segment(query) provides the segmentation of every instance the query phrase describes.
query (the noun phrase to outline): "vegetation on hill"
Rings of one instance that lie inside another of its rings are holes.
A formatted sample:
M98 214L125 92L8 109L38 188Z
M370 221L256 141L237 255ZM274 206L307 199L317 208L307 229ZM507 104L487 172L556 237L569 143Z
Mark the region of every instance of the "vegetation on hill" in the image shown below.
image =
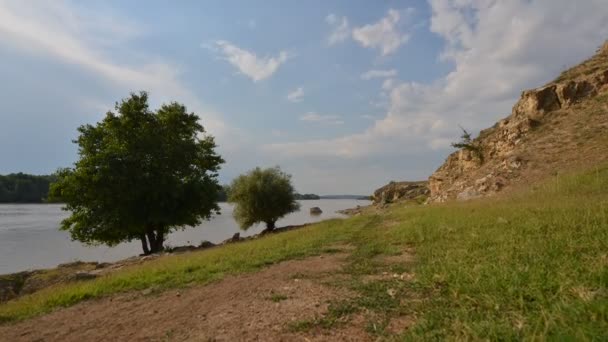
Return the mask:
M49 184L56 180L56 177L52 175L32 175L21 173L12 173L14 174L0 175L0 203L42 203L47 201L49 189Z
M72 216L62 221L61 229L69 231L73 239L86 243L102 243L112 246L124 241L140 240L145 254L161 251L167 234L174 230L197 225L219 210L217 203L218 190L217 173L223 160L215 151L216 146L212 136L201 137L205 132L199 121L199 117L188 112L184 106L175 102L163 105L156 111L151 111L148 106L148 94L143 92L132 96L116 104L117 115L109 111L105 118L94 126L86 125L79 127L80 135L76 141L79 147L79 159L73 168L61 170L58 174L58 181L51 185L50 195L63 200Z
M344 279L332 285L357 294L352 299L331 304L325 317L313 317L309 320L289 323L291 328L306 331L310 329L331 329L340 324L347 324L355 314L363 315L369 334L388 338L387 322L391 318L402 316L414 317L413 324L399 337L412 340L442 340L448 338L464 340L603 340L608 338L608 260L606 254L608 247L608 165L581 174L555 177L525 192L508 197L430 206L396 206L386 211L340 220L327 221L301 229L246 242L189 254L164 257L90 281L55 287L0 305L0 320L13 321L37 315L84 300L120 292L153 288L157 290L209 283L230 274L253 271L272 263L330 251L337 242L356 247L343 271ZM415 252L415 263L382 267L378 256L400 253L404 248ZM407 279L369 277L381 271L408 275Z

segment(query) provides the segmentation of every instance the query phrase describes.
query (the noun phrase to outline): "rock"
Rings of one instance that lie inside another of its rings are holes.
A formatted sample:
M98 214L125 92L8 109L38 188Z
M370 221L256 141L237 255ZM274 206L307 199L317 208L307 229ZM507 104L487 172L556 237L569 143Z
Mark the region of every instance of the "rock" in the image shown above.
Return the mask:
M393 181L388 184L376 190L372 197L374 204L383 205L399 201L410 200L415 200L423 202L430 193L427 181L407 182L395 182Z
M557 87L556 85L551 85L539 89L529 90L522 93L521 99L514 108L515 115L520 116L524 116L533 120L541 120L546 113L562 108L556 91Z
M238 242L241 240L239 231L230 238L222 242L222 244L224 244Z
M582 99L592 95L595 95L597 92L594 86L590 82L586 81L576 82L572 81L565 84L561 84L557 86L557 93L559 100L562 104L567 106L572 105L578 102Z
M0 276L0 303L5 302L14 298L18 297L22 289L24 284L29 276L30 276L30 272L22 272L18 273L10 274Z
M310 208L310 214L313 215L319 215L323 213L323 211L318 207L314 207Z
M186 246L181 246L175 247L170 250L171 253L178 253L192 251L197 249L197 247L196 246L188 245Z
M215 244L209 241L205 240L206 241L201 241L200 245L199 243L199 248L202 249L210 248L215 246Z
M354 216L361 215L363 211L367 210L367 209L372 206L363 206L357 205L357 207L355 208L351 208L347 209L339 210L336 212L338 213L349 216Z
M458 194L456 198L459 201L465 201L481 197L481 194L472 187L469 187L463 191Z

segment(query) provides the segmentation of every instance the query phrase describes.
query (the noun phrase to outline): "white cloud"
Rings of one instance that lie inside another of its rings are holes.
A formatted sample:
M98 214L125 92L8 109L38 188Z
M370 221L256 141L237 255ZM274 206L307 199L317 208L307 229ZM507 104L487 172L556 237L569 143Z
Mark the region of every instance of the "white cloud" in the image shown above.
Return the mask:
M210 110L188 89L179 80L179 72L177 68L168 63L160 62L153 56L139 56L140 63L134 64L119 63L103 53L110 43L114 52L122 50L130 38L138 34L141 29L133 25L130 21L122 20L114 13L100 13L70 6L66 3L57 1L41 1L34 4L23 2L0 2L0 40L26 53L50 57L66 64L75 65L95 73L99 78L123 89L125 95L132 90L149 90L154 98L164 101L175 100L183 102L202 117L204 126L214 135L221 135L227 127L217 114ZM81 99L81 103L88 102L106 103L101 99L90 99Z
M341 120L339 116L333 115L320 115L314 112L309 112L300 117L301 122L302 121L322 123L324 124L339 125L344 124L344 121Z
M497 1L462 0L430 0L432 11L430 30L446 40L442 57L455 65L448 75L428 84L391 81L382 85L385 89L390 90L388 110L384 117L362 132L337 138L267 145L265 148L273 153L312 159L317 158L366 159L372 157L386 161L398 156L449 149L449 142L458 138L460 124L472 132L489 126L508 114L523 89L539 86L556 77L565 65L572 65L591 55L608 36L608 8L603 0L590 0L576 3L569 0L539 0L531 2L527 0ZM438 165L428 164L426 168L429 175ZM407 177L407 169L402 177Z
M345 17L338 18L335 14L329 14L326 18L326 22L332 27L332 31L328 37L327 41L329 45L334 45L338 43L342 42L349 38L351 33L349 26L348 19Z
M396 83L395 79L387 79L383 81L382 88L383 90L388 91L394 88Z
M375 78L387 78L394 77L398 74L396 69L391 69L389 70L370 70L366 72L361 75L361 79L365 80L369 80Z
M288 101L296 103L297 102L301 102L305 93L303 87L298 87L297 89L289 93L287 96Z
M273 75L283 63L284 64L290 57L287 51L280 51L276 57L259 57L254 53L240 48L226 41L221 40L216 41L216 45L229 63L236 67L242 73L250 78L255 82L266 79Z
M376 48L380 50L382 55L385 56L395 52L400 46L408 41L410 37L408 34L399 32L398 24L400 20L400 13L394 9L390 9L386 17L383 18L378 22L374 24L370 24L355 28L352 33L352 38L362 46L368 48Z

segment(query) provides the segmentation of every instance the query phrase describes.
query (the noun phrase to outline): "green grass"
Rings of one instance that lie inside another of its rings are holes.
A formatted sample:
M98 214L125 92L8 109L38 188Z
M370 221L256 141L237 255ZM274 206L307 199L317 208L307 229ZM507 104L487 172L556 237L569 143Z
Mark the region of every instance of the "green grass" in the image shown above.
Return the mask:
M283 294L277 293L273 293L268 297L268 301L269 300L276 303L289 299L289 297Z
M6 321L23 319L87 299L151 287L161 289L208 283L229 274L255 271L266 265L325 252L334 252L335 244L349 244L355 247L344 270L349 278L333 285L349 288L356 296L331 303L325 316L294 322L288 327L296 332L316 328L331 329L349 321L351 315L365 315L369 332L383 338L405 340L608 340L608 167L601 167L583 174L558 176L525 192L503 199L493 199L429 206L396 207L382 214L360 216L346 220L327 221L307 228L205 251L162 258L100 279L43 291L0 306L0 319ZM397 254L406 247L415 249L416 262L410 265L385 265L376 256ZM414 281L383 280L365 281L367 275L383 271L415 274ZM411 328L396 335L386 330L391 319L405 315L416 318Z
M294 332L303 332L318 327L325 329L330 329L336 327L341 324L347 323L349 321L350 315L358 311L358 307L349 300L342 300L330 304L327 313L321 317L317 317L306 320L298 320L289 324L289 329Z

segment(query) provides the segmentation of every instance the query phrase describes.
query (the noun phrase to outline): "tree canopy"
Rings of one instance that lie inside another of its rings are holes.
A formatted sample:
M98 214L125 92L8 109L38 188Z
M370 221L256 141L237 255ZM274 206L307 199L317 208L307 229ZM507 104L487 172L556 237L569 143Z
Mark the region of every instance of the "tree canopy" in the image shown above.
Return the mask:
M291 176L283 171L278 167L264 169L256 168L245 174L241 175L234 180L229 188L229 192L228 201L235 204L234 216L242 229L246 229L258 223L263 222L266 224L266 231L272 231L275 227L276 221L282 217L292 212L299 210L300 206L296 199L296 194L294 188L291 183Z
M62 221L61 229L69 231L73 239L90 244L102 243L112 246L121 242L139 239L145 254L162 250L164 241L169 231L197 225L219 211L217 200L220 187L217 181L217 173L223 160L215 151L216 145L212 136L206 135L197 115L188 113L184 105L174 102L162 105L156 112L149 109L147 92L141 92L119 102L115 107L116 113L108 112L103 120L95 125L84 125L78 128L80 135L74 142L78 145L79 159L72 168L58 170L58 181L51 185L50 194L52 198L61 198L66 204L66 210L71 211L71 216Z

